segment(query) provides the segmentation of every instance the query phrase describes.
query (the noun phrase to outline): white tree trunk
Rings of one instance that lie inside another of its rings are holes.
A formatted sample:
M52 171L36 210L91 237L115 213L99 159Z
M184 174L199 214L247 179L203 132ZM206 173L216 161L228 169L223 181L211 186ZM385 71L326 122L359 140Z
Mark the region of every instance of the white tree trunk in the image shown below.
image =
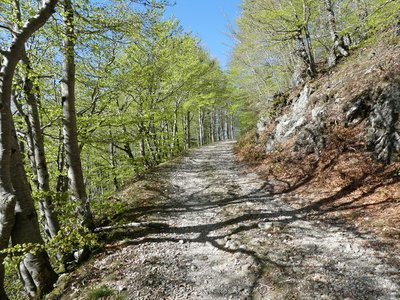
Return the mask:
M37 180L38 189L44 193L44 196L40 199L39 204L40 213L44 223L44 230L47 238L50 239L58 233L60 227L57 215L52 204L52 197L50 194L50 175L49 175L45 152L43 136L38 108L38 101L34 90L39 88L38 87L34 88L33 83L29 76L29 74L32 70L30 62L24 50L22 61L28 73L24 79L24 88L27 99L28 113L28 126L31 128L28 139L32 142L32 149Z
M0 49L3 56L0 71L0 250L7 248L15 218L14 213L17 199L12 185L11 170L12 120L10 106L12 91L12 85L16 67L21 57L24 45L34 32L43 26L54 11L56 5L59 0L49 0L43 2L43 6L37 15L30 19L22 27L15 35L12 43L8 50ZM0 299L8 299L4 289L4 276L3 255L0 258Z
M77 119L75 105L75 55L74 51L75 43L74 20L74 11L70 0L64 0L64 23L65 28L64 51L64 59L61 86L63 125L64 145L66 153L66 159L68 170L69 185L72 195L72 200L78 202L77 209L77 213L80 223L84 226L90 229L94 229L93 219L86 191L84 180L78 143L77 124Z

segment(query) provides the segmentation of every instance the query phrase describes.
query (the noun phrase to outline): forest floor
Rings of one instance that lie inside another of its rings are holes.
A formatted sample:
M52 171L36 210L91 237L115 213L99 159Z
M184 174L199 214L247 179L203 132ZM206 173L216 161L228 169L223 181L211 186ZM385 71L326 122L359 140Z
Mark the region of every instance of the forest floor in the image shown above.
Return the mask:
M339 220L319 219L314 206L296 208L288 205L284 194L274 193L273 184L263 179L234 159L233 142L222 142L191 151L187 156L162 165L147 175L129 185L112 200L121 202L125 209L114 221L122 223L137 222L150 222L154 226L115 230L105 235L107 241L102 250L81 268L74 272L59 284L62 299L85 299L108 295L105 299L369 299L400 299L400 246L389 245L380 238L371 234L359 232L357 228Z

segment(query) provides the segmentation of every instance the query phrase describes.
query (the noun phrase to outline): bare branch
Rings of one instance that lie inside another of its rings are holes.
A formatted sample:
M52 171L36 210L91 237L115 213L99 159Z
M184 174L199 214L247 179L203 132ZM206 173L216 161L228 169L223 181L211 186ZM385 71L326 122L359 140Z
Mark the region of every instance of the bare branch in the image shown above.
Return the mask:
M19 32L14 31L10 26L2 24L0 24L0 29L4 29L10 32L15 35L16 34Z
M170 226L166 223L164 223L158 222L160 223L154 222L131 222L131 223L119 225L110 226L98 227L94 230L96 232L100 232L109 231L117 229L124 229L142 227L156 228L159 229L167 228Z

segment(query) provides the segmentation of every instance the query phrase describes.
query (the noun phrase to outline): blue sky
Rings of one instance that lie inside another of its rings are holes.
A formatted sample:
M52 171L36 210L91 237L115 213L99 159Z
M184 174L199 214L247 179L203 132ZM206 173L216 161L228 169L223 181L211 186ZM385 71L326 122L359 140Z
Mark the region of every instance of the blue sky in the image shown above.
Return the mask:
M185 31L190 31L202 40L204 47L210 52L211 56L218 59L222 68L226 69L229 59L230 51L232 47L232 41L228 35L229 31L229 27L235 25L235 20L239 13L240 0L176 0L176 5L167 8L166 17L174 16L179 19Z

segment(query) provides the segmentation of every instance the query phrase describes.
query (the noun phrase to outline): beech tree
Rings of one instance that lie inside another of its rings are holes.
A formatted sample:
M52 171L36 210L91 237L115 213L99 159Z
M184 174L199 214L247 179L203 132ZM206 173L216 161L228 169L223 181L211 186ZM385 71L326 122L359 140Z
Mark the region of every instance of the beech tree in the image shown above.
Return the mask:
M64 147L66 155L66 160L68 171L68 178L73 200L79 202L77 209L78 218L82 225L90 229L94 228L93 219L86 191L82 169L78 140L77 125L77 120L75 104L75 78L76 74L75 67L75 42L74 11L71 0L64 0L63 4L64 10L64 27L65 33L63 48L64 60L62 74L61 89L63 121L63 129Z
M25 96L27 109L25 114L22 103L15 96L13 101L19 112L24 118L27 128L26 138L29 149L31 164L37 187L41 194L39 202L39 211L43 220L44 230L47 239L54 237L58 232L60 228L59 221L53 205L53 201L50 188L50 175L48 171L48 167L45 152L45 148L41 122L40 118L38 105L40 94L40 87L36 84L33 70L30 59L28 56L25 45L24 45L21 59L24 71L21 75L22 79L22 88ZM14 0L14 5L16 13L16 20L21 25L21 10L19 0Z
M20 28L10 26L10 21L4 27L11 31L13 38L8 49L0 49L2 57L0 75L0 108L1 112L0 129L0 193L1 197L0 212L0 249L7 248L12 233L14 242L42 242L39 231L32 235L26 232L19 234L25 227L31 225L33 230L38 227L37 219L31 217L34 212L32 199L24 196L25 190L26 174L21 170L22 162L18 154L18 147L13 147L14 130L10 104L11 100L14 76L17 65L23 55L25 43L35 32L43 26L54 11L57 0L44 1L37 15L31 18ZM50 290L57 277L49 264L47 255L41 251L37 254L28 254L21 264L21 274L31 274L31 282L24 281L30 295ZM0 262L0 299L8 299L4 289L4 271L3 258ZM26 216L31 224L25 224ZM18 168L11 173L13 167ZM18 186L21 182L24 186Z
M343 56L345 57L349 55L348 49L348 45L345 45L343 37L339 37L337 29L337 21L334 9L334 2L331 0L324 0L328 19L329 30L332 41L332 45L330 51L330 55L328 59L328 66L331 67L335 65L339 57Z

